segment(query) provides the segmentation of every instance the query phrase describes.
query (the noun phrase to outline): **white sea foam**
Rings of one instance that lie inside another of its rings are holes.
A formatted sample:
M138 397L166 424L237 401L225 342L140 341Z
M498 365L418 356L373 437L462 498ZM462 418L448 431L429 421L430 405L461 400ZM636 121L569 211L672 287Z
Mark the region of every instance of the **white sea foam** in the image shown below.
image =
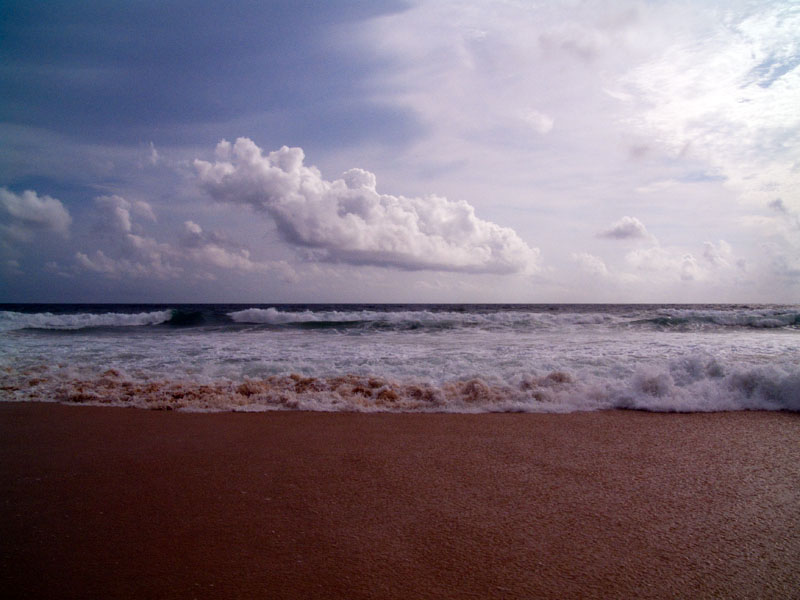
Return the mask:
M111 369L93 376L70 369L37 368L22 373L6 368L1 376L4 390L15 400L40 400L194 411L265 410L298 410L376 412L565 412L619 408L653 411L692 412L743 410L783 410L800 411L800 370L790 371L773 368L725 371L715 361L699 362L686 370L687 364L671 364L661 369L651 367L639 369L626 379L612 379L588 375L582 379L561 370L541 375L522 375L506 381L495 378L474 378L440 382L347 374L327 377L309 377L297 374L271 376L261 379L222 379L201 381L176 378L141 378Z

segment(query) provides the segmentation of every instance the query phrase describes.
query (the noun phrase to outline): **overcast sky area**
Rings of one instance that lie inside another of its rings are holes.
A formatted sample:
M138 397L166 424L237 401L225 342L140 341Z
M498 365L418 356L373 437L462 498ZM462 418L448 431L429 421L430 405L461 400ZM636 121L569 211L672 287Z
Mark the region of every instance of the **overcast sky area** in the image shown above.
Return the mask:
M0 16L0 302L800 302L800 3L791 0L649 1L342 1L56 1L4 0Z

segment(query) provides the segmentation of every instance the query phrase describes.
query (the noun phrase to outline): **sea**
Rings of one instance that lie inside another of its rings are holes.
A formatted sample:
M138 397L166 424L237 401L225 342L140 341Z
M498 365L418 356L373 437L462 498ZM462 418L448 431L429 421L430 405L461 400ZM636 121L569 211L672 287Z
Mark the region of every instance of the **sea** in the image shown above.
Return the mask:
M147 304L54 305L0 304L0 399L7 401L41 401L188 411L268 411L279 410L385 412L566 412L617 409L682 412L753 410L800 411L800 305L758 305L380 304Z

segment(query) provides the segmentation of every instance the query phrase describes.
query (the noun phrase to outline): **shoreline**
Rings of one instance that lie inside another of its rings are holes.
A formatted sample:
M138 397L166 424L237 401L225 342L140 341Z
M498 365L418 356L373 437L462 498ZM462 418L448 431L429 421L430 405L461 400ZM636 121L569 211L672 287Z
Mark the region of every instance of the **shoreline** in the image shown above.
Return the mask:
M657 413L624 410L559 414L519 413L332 413L295 411L198 413L36 403L0 403L0 481L2 485L2 577L11 597L83 597L460 598L695 597L788 598L800 588L800 414L787 412Z

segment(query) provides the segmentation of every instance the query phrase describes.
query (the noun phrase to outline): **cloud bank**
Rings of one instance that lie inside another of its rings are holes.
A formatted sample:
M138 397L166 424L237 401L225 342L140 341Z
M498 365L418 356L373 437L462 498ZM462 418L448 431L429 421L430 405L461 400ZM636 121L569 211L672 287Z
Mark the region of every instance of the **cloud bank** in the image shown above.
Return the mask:
M478 218L472 206L463 201L451 201L442 197L411 198L377 193L375 174L359 169L350 169L341 179L326 181L316 167L304 165L303 149L285 147L265 155L254 142L246 138L238 138L234 145L224 140L217 145L217 159L214 163L196 159L194 163L200 186L217 201L248 206L271 216L285 240L292 244L311 249L317 259L360 265L372 265L412 270L433 270L503 274L534 271L537 267L539 250L528 246L512 229Z
M285 281L296 281L296 275L289 265L282 261L261 262L252 259L248 249L230 240L219 232L205 230L196 222L189 220L185 221L176 243L161 242L143 233L132 233L141 227L134 221L133 214L156 222L155 215L150 205L142 201L130 201L118 195L95 197L95 230L107 243L106 249L97 249L93 253L75 252L75 263L79 269L99 273L111 278L129 277L166 279L179 277L188 273L203 279L215 279L214 273L201 270L209 268L226 271L253 272L276 275Z

